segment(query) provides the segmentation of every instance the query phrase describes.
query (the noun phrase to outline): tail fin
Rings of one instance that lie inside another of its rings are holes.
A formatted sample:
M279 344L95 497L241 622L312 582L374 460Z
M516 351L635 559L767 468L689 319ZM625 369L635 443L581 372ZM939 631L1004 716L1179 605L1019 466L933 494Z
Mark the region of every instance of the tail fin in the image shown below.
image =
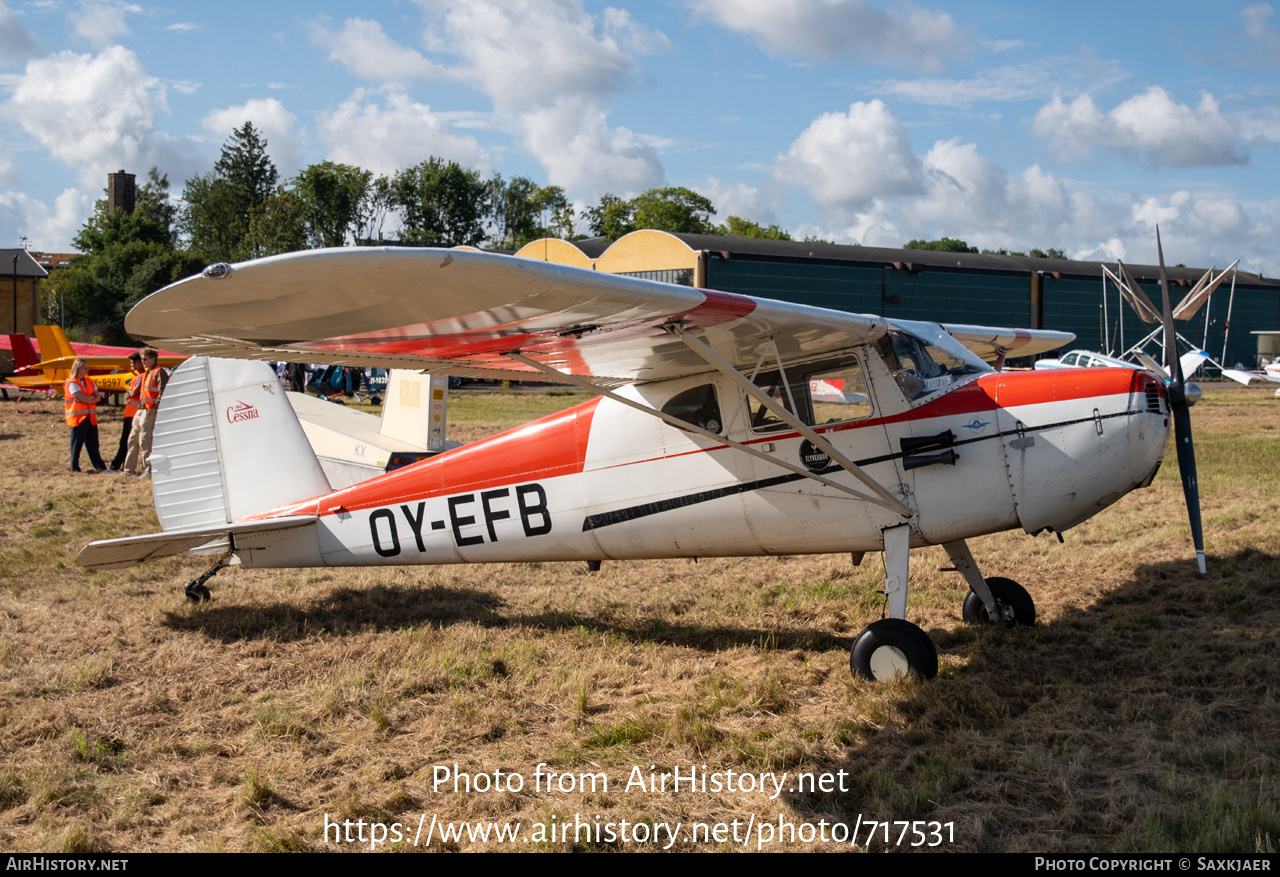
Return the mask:
M60 326L33 326L40 348L41 361L77 357L74 349Z
M14 370L21 370L40 362L30 339L26 334L9 334L9 339L14 362Z
M175 370L159 403L151 456L153 492L160 522L164 530L218 527L259 512L329 493L331 488L274 371L264 362L192 357Z
M438 452L446 449L445 438L447 423L447 375L425 375L411 370L395 369L390 372L383 403L380 432L383 436Z

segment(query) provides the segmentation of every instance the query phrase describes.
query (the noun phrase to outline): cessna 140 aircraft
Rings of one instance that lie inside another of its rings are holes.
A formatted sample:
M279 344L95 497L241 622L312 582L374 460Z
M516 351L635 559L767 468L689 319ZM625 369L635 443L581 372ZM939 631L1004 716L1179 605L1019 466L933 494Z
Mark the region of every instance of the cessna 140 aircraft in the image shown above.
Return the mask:
M1014 373L995 371L983 361L1044 351L1071 341L1068 333L917 323L774 302L472 251L363 248L304 252L208 269L140 301L125 321L130 335L195 357L175 372L160 405L153 450L153 490L163 533L91 543L78 556L86 568L111 568L186 551L222 557L186 590L189 599L209 599L205 581L225 564L282 567L744 556L884 551L888 616L865 628L851 650L851 670L865 678L936 674L938 653L926 633L906 619L910 548L940 543L971 588L962 608L966 620L1032 624L1036 607L1020 584L980 573L965 539L1021 526L1029 534L1067 530L1154 478L1167 444L1171 410L1191 460L1181 374L1169 383L1137 368ZM550 379L589 388L598 397L549 417L340 490L331 490L273 374L263 363L230 361L227 357L394 367L507 379ZM1203 562L1192 473L1193 529Z

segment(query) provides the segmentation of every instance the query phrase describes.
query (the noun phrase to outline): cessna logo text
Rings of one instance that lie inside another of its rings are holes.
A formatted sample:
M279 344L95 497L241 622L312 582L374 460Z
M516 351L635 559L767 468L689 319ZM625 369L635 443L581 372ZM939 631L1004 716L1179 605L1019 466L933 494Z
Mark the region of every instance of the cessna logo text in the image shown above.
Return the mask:
M256 419L260 416L260 412L253 406L246 403L238 402L233 406L229 407L226 412L226 416L229 423L235 423L249 420Z

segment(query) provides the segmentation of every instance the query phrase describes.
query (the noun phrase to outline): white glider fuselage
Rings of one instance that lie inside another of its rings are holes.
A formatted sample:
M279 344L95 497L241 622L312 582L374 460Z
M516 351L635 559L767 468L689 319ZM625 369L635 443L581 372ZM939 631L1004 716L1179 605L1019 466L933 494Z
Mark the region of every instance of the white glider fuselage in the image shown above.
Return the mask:
M314 516L316 525L261 533L237 543L237 556L246 567L336 566L624 559L883 551L885 530L909 522L912 546L943 544L1019 526L1031 533L1067 530L1153 478L1167 444L1169 421L1162 382L1142 370L1105 369L974 374L910 401L872 344L858 351L866 391L848 420L811 415L815 431L902 502L912 517L850 494L603 397L358 485L241 519ZM754 426L744 393L721 375L703 376L627 386L619 395L658 411L689 394L713 400L726 437L805 467L832 481L857 487L857 482L796 431L778 423Z

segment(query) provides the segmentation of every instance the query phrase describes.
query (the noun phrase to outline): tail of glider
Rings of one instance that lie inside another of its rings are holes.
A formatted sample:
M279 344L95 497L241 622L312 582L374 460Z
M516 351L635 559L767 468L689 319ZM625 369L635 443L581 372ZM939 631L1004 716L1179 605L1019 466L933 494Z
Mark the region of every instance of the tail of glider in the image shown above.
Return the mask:
M14 362L15 371L24 369L36 364L40 360L28 336L20 333L8 335Z
M41 361L76 357L75 351L60 326L33 326L40 348Z

